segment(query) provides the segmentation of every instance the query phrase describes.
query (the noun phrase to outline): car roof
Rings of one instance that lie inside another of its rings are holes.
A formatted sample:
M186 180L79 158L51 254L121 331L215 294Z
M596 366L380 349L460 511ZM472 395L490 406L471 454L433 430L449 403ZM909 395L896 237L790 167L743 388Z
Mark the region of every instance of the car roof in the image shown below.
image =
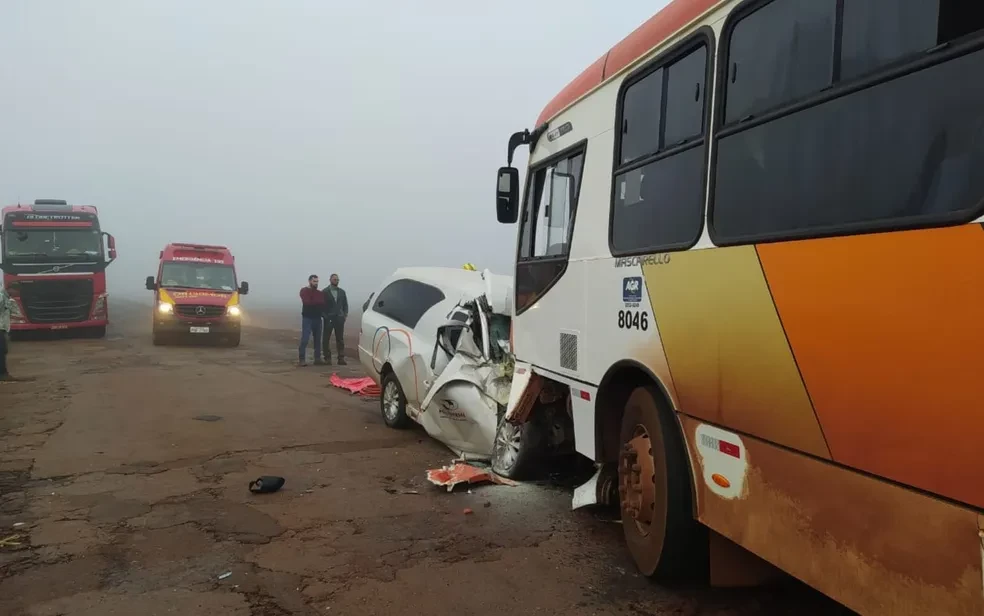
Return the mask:
M396 270L387 283L400 279L410 279L436 287L442 290L452 303L471 300L486 293L487 287L483 272L461 268L441 267L404 267ZM488 272L492 285L508 287L508 294L511 298L512 276L499 275ZM494 297L489 299L494 302Z

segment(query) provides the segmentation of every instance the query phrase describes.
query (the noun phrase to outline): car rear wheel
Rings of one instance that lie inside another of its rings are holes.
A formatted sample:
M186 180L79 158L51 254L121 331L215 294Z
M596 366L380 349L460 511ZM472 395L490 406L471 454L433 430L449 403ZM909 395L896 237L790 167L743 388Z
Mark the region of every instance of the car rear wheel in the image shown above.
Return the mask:
M520 425L513 424L501 418L498 425L492 451L492 470L497 474L512 479L518 479L528 476L538 460L542 438L542 431L538 423L532 420Z
M657 390L651 386L637 387L629 396L622 419L618 472L621 515L624 534L631 555L643 574L663 579L684 579L701 575L706 568L707 546L707 530L693 518L689 467L682 439L672 415L661 407Z
M409 427L411 421L406 412L406 399L401 386L394 372L386 372L382 380L380 402L383 419L387 426L396 429L403 429Z

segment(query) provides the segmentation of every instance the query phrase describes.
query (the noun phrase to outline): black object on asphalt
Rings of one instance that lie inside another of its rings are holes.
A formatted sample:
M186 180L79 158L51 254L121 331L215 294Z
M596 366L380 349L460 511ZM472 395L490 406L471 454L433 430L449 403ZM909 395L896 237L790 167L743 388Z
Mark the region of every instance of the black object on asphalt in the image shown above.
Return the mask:
M249 485L250 492L257 493L270 493L278 491L285 483L285 478L276 476L261 476Z

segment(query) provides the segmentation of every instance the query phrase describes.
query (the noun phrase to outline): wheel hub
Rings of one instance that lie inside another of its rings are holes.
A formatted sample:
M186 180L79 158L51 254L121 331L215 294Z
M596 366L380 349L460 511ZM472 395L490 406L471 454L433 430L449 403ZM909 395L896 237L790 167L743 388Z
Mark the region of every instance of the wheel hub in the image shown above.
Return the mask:
M652 454L650 437L643 426L637 426L634 437L622 446L619 461L619 490L622 510L641 526L648 526L653 522L655 509L655 466Z
M383 401L384 409L388 419L392 420L395 419L398 413L399 401L396 386L393 382L388 382L386 386L383 397Z

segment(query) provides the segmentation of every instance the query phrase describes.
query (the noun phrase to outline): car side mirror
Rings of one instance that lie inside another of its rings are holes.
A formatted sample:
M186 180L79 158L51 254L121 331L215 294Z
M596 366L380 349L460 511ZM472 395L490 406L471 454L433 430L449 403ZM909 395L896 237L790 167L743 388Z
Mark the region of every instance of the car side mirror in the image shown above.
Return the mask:
M242 295L248 295L249 291L249 286L248 282L244 281L240 283L239 294Z
M507 224L514 223L518 220L519 204L519 174L517 169L513 167L501 167L498 172L496 201L498 223Z
M154 276L147 276L145 283L147 290L156 291L157 287Z

